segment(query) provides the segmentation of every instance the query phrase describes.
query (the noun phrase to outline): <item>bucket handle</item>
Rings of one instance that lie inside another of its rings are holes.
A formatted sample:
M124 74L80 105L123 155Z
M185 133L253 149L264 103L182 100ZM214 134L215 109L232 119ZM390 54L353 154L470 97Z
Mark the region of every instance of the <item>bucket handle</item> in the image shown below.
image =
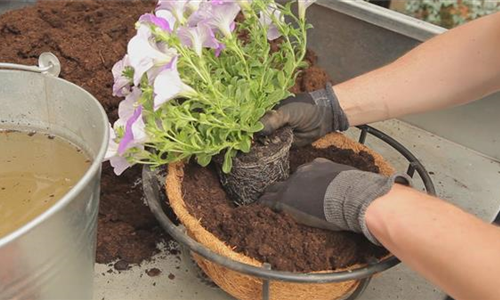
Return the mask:
M61 65L59 60L53 53L47 52L43 52L39 57L38 62L38 66L30 66L8 63L0 63L0 69L6 69L26 71L39 73L50 76L54 77L58 77L60 73L61 69Z

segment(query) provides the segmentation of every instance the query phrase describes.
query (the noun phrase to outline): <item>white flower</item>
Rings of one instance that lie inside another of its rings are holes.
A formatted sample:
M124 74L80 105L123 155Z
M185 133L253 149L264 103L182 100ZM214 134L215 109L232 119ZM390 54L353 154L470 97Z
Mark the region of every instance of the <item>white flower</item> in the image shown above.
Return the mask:
M119 126L124 127L125 130L124 135L119 145L118 152L121 156L129 149L138 146L140 146L148 140L145 130L145 124L142 115L142 107L138 101L142 94L141 88L134 87L131 94L128 95L119 105L118 112L119 118L115 126Z
M120 119L122 124L126 124L130 120L134 118L134 114L137 114L137 111L140 106L138 100L142 96L142 92L140 88L134 87L131 94L129 95L119 104L118 111L119 121ZM142 115L133 122L132 129L134 140L138 143L142 143L147 140L147 136L145 132L145 125L143 120Z
M111 159L113 157L117 155L118 149L118 144L116 141L116 134L114 128L109 123L109 140L107 150L103 161L107 161Z
M113 95L119 97L124 97L130 93L131 84L130 79L124 76L123 73L126 68L130 66L130 61L128 55L125 55L124 58L116 63L115 64L112 69L112 73L114 78Z
M236 0L236 1L243 11L247 11L251 10L251 5L253 1L254 0Z
M316 0L298 0L298 7L299 15L300 19L304 20L306 16L306 11L310 5L311 6L315 1L316 3Z
M235 19L240 11L240 7L237 3L233 2L226 2L218 0L205 3L199 7L201 8L189 18L188 22L190 26L195 26L201 22L208 25L213 29L218 29L224 36L228 37L232 37L232 32L235 27Z
M207 2L207 0L189 0L188 4L187 2L187 7L190 12L192 13L196 12L199 8L201 3Z
M279 22L284 22L284 17L281 13L281 11L277 8L275 4L273 5L269 5L266 12L262 11L260 13L260 21L261 25L267 28L267 32L268 38L271 41L276 39L280 37L282 35L281 34L278 28L274 22L272 16Z
M158 45L155 41L151 31L148 26L141 24L138 29L137 35L131 39L128 45L128 53L131 65L134 69L134 84L137 85L139 84L144 73L145 73L154 67L161 67L172 61L173 57L177 55L177 51L172 48L159 49Z
M162 106L165 103L177 97L181 96L188 97L196 94L196 91L189 86L184 83L181 79L177 69L177 59L175 58L173 63L171 67L164 70L157 76L154 82L154 91L156 95L154 99L154 109L156 110Z
M156 10L155 15L160 18L166 19L169 25L172 30L175 28L177 21L175 17L170 11L162 9L158 9L160 10Z
M215 49L219 49L219 43L216 38L212 30L207 24L200 23L195 27L183 27L179 29L178 34L182 44L186 46L194 49L198 56L202 57L202 51L203 47Z
M109 137L110 137L106 154L103 161L109 161L114 170L114 173L119 176L127 169L132 166L127 160L127 159L119 155L118 156L118 151L119 145L116 141L116 135L115 130L122 125L117 122L114 129L109 123L109 130L110 134Z
M142 115L142 106L137 102L142 93L140 89L136 87L134 87L131 93L119 105L119 111L118 109L119 118L110 129L110 138L107 151L104 160L105 161L109 160L114 169L115 174L119 175L132 165L126 158L128 149L134 148L144 150L144 143L148 142L148 138L145 129L145 124ZM120 141L117 141L116 130L122 130L124 134Z
M186 22L185 13L189 0L158 0L157 10L166 10L171 12L172 14L180 24L184 24Z
M160 17L156 14L147 13L142 15L139 19L139 23L155 25L156 26L162 30L171 33L172 31L173 25L170 24L175 24L175 18L174 20L168 19L171 15L168 11L163 10L158 12L163 12L163 15L167 18Z

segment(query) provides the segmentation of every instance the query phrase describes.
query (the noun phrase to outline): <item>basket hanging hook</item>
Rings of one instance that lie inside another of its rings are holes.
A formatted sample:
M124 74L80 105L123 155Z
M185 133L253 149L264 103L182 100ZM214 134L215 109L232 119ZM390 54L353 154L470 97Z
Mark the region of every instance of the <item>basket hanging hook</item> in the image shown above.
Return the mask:
M47 52L43 52L39 57L38 62L38 66L27 66L18 64L6 63L0 63L0 69L4 69L19 70L39 73L50 76L54 77L58 77L61 71L61 65L59 60L53 53Z

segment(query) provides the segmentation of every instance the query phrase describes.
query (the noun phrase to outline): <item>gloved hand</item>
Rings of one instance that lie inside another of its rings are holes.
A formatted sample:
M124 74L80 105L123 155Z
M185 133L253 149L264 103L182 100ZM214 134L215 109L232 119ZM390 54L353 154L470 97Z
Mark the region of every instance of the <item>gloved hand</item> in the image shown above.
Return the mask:
M351 231L364 234L373 244L381 245L369 231L365 221L365 212L372 201L388 193L396 182L411 186L411 179L405 174L388 177L374 173L361 171L349 166L338 164L326 159L319 158L310 163L300 166L297 170L287 181L274 184L267 188L265 193L258 201L276 210L287 212L299 222L308 226L339 231Z
M304 146L313 142L327 134L333 131L346 131L349 127L349 122L334 93L331 84L327 84L326 88L313 92L300 94L294 97L290 97L284 100L273 110L267 113L260 121L264 124L264 128L261 132L262 135L268 135L272 133L276 130L286 125L291 126L294 130L294 146Z

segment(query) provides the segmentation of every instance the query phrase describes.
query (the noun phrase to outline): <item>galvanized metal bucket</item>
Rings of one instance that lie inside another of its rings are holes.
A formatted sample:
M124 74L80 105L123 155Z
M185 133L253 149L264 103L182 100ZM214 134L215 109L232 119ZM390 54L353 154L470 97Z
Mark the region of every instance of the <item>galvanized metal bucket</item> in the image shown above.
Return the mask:
M68 139L86 151L94 162L77 184L51 208L18 230L0 239L0 299L92 299L95 255L97 218L100 188L101 162L105 154L108 141L108 122L104 110L93 96L81 88L67 81L57 78L60 70L59 60L50 53L45 53L40 56L39 65L33 67L8 64L0 64L0 91L0 128L24 127L43 130Z

